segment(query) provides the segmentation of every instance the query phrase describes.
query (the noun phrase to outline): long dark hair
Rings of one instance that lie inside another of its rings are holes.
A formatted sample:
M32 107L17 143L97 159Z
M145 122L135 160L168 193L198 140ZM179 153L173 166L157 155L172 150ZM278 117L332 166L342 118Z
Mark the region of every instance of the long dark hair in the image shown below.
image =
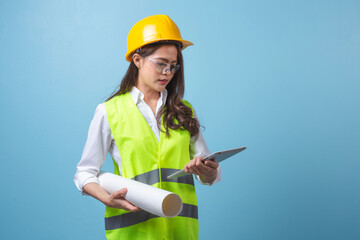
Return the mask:
M200 126L197 119L193 117L193 113L190 107L186 106L182 101L184 94L185 85L184 80L183 59L181 51L181 44L176 41L163 41L145 45L135 52L144 58L152 54L163 45L174 45L177 49L177 60L180 65L180 69L176 72L171 80L166 87L168 94L167 100L161 112L157 117L158 123L160 126L160 119L163 115L163 122L166 132L166 134L169 138L169 128L174 130L182 128L188 130L192 137L198 135ZM138 76L138 69L132 59L129 66L129 67L119 87L119 90L115 90L106 101L107 101L118 95L124 94L130 91L132 87L136 85Z

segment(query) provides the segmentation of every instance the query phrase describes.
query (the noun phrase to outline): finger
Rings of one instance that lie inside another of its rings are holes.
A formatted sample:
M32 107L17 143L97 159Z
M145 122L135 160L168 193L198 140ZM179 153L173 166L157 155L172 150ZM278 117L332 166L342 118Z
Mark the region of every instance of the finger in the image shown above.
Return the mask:
M184 168L185 172L188 173L193 173L191 169L189 169L191 168L186 165Z
M184 166L184 168L185 172L190 173L194 173L192 171L192 167L193 163L191 160L189 163Z
M185 171L185 172L195 174L199 175L198 174L198 173L194 167L187 167Z
M219 163L215 161L207 160L205 161L205 165L214 169L217 169L219 165Z
M194 161L194 165L193 163L192 170L194 171L196 175L200 175L204 173L204 167L205 167L203 163L202 162L202 158L198 157L200 158L195 158Z
M195 165L200 162L202 162L200 161L204 158L202 157L194 157L196 158L192 159L190 163L193 165Z
M203 176L212 176L217 173L216 167L217 169L218 163L216 162L214 163L209 160L210 161L205 161L205 163L203 164L199 164L198 167L197 171ZM206 165L208 164L212 165L210 166Z
M112 193L111 196L113 199L123 199L125 196L127 192L127 188L123 188L119 190Z
M121 200L122 203L121 204L123 209L134 212L137 211L141 210L140 209L140 208L136 206L125 200Z
M192 173L198 175L200 175L200 173L195 167L191 169Z
M184 168L185 172L191 173L195 173L194 170L194 166L196 162L196 158L192 159L188 164L186 164Z

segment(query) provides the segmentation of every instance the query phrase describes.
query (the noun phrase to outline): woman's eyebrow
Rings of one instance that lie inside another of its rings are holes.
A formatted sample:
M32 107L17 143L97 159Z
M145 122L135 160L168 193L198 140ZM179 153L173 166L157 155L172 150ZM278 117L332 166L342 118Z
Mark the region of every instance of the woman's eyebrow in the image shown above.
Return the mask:
M159 57L158 57L155 59L161 60L167 63L169 62L169 60L165 58ZM176 60L175 60L170 63L175 63L178 61Z

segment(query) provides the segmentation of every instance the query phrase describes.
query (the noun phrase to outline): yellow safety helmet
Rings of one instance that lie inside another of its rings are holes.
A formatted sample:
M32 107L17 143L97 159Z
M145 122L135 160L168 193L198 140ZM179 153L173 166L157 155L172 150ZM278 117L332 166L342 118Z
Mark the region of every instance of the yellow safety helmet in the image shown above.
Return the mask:
M184 40L181 35L180 31L177 25L166 15L154 15L145 18L136 23L131 29L128 35L127 42L127 52L125 57L128 62L131 62L132 53L137 49L138 49L145 45L156 42L166 40L171 40L178 41L182 43L182 50L189 46L194 44L189 41Z

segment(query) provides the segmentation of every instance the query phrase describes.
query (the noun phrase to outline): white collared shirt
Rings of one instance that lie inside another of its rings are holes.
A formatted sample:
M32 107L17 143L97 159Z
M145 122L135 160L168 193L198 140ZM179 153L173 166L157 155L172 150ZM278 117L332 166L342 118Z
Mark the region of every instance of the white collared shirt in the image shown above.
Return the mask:
M74 177L74 181L78 189L84 194L83 187L89 183L94 182L99 184L97 176L101 168L105 161L108 151L119 167L120 174L121 176L122 166L121 157L113 136L111 132L107 117L105 105L103 104L99 104L96 109L93 119L89 127L88 136L81 159L77 166L77 171ZM167 98L167 89L160 93L160 97L157 103L156 110L156 114L154 115L149 105L145 102L143 93L134 86L129 93L140 111L159 141L160 137L160 131L157 124L156 116L161 110ZM199 132L198 136L191 138L190 149L190 155L191 159L195 157L210 155L210 153L206 144L200 131ZM212 184L213 184L219 181L221 177L221 171L219 166L217 170L218 172L217 177ZM197 176L198 180L203 184L199 177ZM193 115L197 118L196 114Z

